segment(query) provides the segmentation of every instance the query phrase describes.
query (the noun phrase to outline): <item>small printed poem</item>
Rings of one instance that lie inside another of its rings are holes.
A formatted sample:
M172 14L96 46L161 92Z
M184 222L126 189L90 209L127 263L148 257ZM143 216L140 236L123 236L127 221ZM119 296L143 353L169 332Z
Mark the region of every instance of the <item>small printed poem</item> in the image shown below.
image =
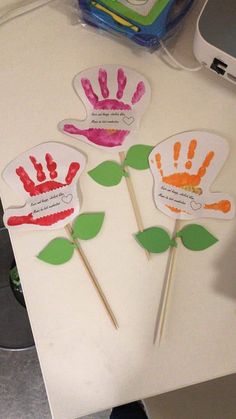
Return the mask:
M203 202L205 201L203 196L187 190L170 185L163 182L160 182L157 189L155 193L156 203L161 202L164 206L170 207L181 210L189 214L195 213L201 210L203 206Z
M33 216L33 218L37 218L57 213L66 210L70 208L74 208L78 200L76 200L75 193L72 189L71 184L42 194L34 197L30 197L27 202L28 205Z
M136 119L135 115L133 111L125 110L92 110L89 119L89 127L92 128L115 129L118 130L133 130L136 126Z

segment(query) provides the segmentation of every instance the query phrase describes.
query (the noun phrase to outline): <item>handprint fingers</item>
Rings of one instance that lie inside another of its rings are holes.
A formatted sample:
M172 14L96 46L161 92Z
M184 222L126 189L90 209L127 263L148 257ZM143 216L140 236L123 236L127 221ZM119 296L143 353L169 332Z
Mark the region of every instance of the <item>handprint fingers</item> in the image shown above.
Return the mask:
M189 142L187 157L184 166L185 172L177 170L178 168L178 163L181 151L181 142L175 142L173 146L173 165L174 173L164 175L162 164L162 160L161 153L157 153L155 156L156 166L159 173L163 181L169 184L171 184L177 187L194 187L200 184L201 180L205 175L207 170L211 163L213 159L215 154L213 151L209 151L206 155L202 163L198 169L193 175L188 172L192 169L192 160L194 159L195 153L197 146L197 141L194 139Z
M219 217L217 215L218 213L220 218L222 216L220 215L226 216L230 218L230 217L234 210L234 205L232 200L231 197L226 194L217 193L213 193L209 195L208 194L207 200L204 204L204 210L206 217L208 213L215 214L215 217Z
M70 185L74 179L77 173L80 168L80 164L77 162L72 162L69 167L68 172L66 176L65 181L67 185Z
M116 98L120 100L123 96L124 91L127 83L127 78L123 70L123 69L119 68L117 72L117 77L118 89L116 94Z
M68 123L65 122L64 127L64 131L72 135L80 135L86 137L90 141L95 144L99 146L104 146L105 143L106 146L111 148L120 146L128 135L130 131L126 130L104 129L98 129L94 128L86 129L82 129L74 124ZM67 122L71 122L70 120Z
M13 210L11 209L5 211L4 218L5 225L9 227L15 227L20 226L24 224L32 225L45 226L49 227L58 222L67 218L74 213L74 209L72 208L56 213L41 217L35 219L32 213L27 213L30 209L28 205L18 209L16 214L16 209Z
M99 69L99 73L98 78L99 83L102 96L106 99L109 95L109 92L107 84L107 74L106 70L102 69Z
M86 96L90 103L95 107L98 101L98 97L93 90L90 80L82 78L81 81L82 86L84 90Z
M20 166L16 169L16 173L22 183L24 188L26 192L28 192L31 196L36 194L35 184L29 176L25 170L22 166Z
M139 102L145 93L145 86L143 82L141 80L137 85L136 89L132 97L131 102L133 105Z

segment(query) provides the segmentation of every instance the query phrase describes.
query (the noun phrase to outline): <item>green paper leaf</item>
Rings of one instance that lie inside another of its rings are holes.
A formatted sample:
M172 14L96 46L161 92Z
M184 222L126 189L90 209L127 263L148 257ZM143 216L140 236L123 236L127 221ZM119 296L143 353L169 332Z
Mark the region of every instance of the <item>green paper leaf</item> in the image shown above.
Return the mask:
M127 153L125 161L125 165L127 165L135 169L140 170L144 170L149 168L149 163L148 159L149 155L153 148L152 146L139 144L140 145L135 145L131 147L130 148Z
M11 269L10 269L9 273L10 279L13 284L17 286L19 286L20 282L20 280L17 267L15 266Z
M74 250L74 244L67 239L63 238L56 238L49 242L49 243L37 256L37 258L45 262L50 264L57 265L63 264L70 260L72 258Z
M93 169L88 172L89 176L94 180L101 185L110 187L119 184L123 176L124 175L122 166L118 163L113 161L105 161Z
M99 212L95 213L85 213L78 216L73 224L73 238L76 239L78 238L84 240L88 240L94 238L99 232L103 224L105 213L103 212Z
M136 235L136 238L141 246L149 252L152 253L160 253L164 252L171 246L176 246L176 242L172 241L168 233L164 229L157 227L153 227L146 229L142 232L138 232Z
M198 251L204 250L213 245L219 240L206 230L203 226L196 224L191 224L186 226L176 234L176 237L180 237L185 247L189 249L189 250Z

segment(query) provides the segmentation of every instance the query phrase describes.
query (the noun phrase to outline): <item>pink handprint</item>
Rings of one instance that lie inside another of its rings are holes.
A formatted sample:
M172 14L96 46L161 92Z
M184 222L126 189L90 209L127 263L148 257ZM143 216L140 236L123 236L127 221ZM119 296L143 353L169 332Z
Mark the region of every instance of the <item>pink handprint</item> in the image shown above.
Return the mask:
M77 87L78 93L81 97L85 95L87 102L86 106L89 114L89 108L94 110L115 111L132 111L134 107L144 96L147 90L145 83L141 80L135 82L134 90L131 94L130 99L130 103L125 103L128 101L123 101L122 99L127 89L128 82L128 78L125 72L122 68L117 68L116 73L116 80L117 86L115 95L112 99L108 83L108 73L106 68L98 68L98 86L99 86L102 98L100 99L94 90L91 81L88 77L83 77L83 74L79 74L75 79L75 89L78 78L80 83ZM86 126L86 121L66 120L60 123L59 127L62 131L74 136L83 136L91 143L104 147L112 148L122 146L125 140L130 133L130 128L126 129L104 128L105 127L97 128Z
M41 163L37 162L36 158L32 155L28 156L35 170L37 179L39 183L36 185L34 181L30 177L22 165L17 167L15 171L16 174L22 183L24 190L28 193L30 197L38 196L44 193L49 192L68 185L71 185L74 180L76 175L80 168L80 164L77 162L72 162L69 167L65 180L65 184L56 180L58 176L57 168L57 164L50 153L46 153L45 158L46 164L49 174L50 180L46 180L46 176ZM21 214L8 217L6 223L10 227L26 224L32 224L42 226L50 226L71 216L74 212L74 208L68 208L68 209L50 214L42 217L34 218L32 212L27 214L22 214L22 209L18 210Z

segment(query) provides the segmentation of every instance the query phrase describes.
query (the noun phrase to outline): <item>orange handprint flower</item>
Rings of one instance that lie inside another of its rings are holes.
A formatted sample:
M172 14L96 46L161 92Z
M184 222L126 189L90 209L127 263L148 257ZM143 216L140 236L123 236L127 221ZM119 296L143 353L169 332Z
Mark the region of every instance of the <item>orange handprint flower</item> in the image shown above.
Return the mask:
M234 215L234 205L231 198L228 195L209 192L209 188L214 179L226 160L228 152L227 144L224 139L214 134L199 132L186 132L170 138L156 146L152 152L150 158L150 165L154 178L154 197L157 207L167 214L175 218L181 218L190 219L203 217L230 218Z

